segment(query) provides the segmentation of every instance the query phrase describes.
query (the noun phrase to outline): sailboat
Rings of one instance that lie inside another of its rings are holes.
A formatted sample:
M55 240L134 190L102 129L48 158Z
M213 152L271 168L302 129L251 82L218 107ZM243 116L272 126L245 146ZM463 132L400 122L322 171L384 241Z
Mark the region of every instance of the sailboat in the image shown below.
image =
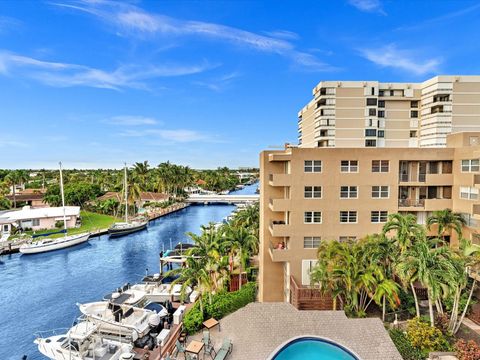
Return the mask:
M19 251L24 254L33 254L46 252L65 248L80 244L88 241L90 234L89 232L83 233L67 236L67 230L66 217L65 204L63 184L62 163L60 161L60 186L62 202L63 214L63 220L64 228L62 231L64 235L63 237L55 238L48 238L38 241L31 242L24 244L20 246Z
M127 168L125 163L124 172L124 177L125 209L125 222L114 223L108 230L110 237L116 237L125 235L145 229L148 225L148 221L130 221L129 223L128 216L128 195L127 172Z

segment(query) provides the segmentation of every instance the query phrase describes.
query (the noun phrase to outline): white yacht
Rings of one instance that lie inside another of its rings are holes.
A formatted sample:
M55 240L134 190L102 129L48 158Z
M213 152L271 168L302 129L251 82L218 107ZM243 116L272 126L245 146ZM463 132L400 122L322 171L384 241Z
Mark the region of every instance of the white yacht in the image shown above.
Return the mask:
M65 248L80 244L85 242L89 240L90 234L89 232L67 236L67 222L65 206L64 192L63 185L62 164L60 161L60 186L62 203L63 213L63 225L64 229L62 231L64 235L63 237L55 238L47 238L42 240L29 242L20 246L19 251L24 254L33 254L46 252Z
M119 340L106 339L99 335L98 331L99 327L98 325L88 321L83 321L71 328L67 333L48 337L37 337L34 342L38 345L39 351L49 359L58 360L120 360L133 359L134 354L132 345L120 342Z
M151 282L149 283L144 283L132 285L131 288L132 290L144 292L147 299L153 302L159 303L167 301L181 301L182 296L181 292L182 284L176 284L174 285ZM192 289L187 286L184 295L187 299L192 291Z
M79 304L80 311L91 321L100 325L99 330L103 333L114 334L120 336L132 337L133 341L146 335L150 332L151 328L158 326L162 318L168 315L167 310L163 308L159 313L152 310L144 309L122 304L118 304L114 302L101 301L84 304Z
M118 291L105 295L102 299L117 304L123 304L135 307L144 308L149 303L149 299L146 297L146 293L144 291L133 289L128 285L126 285L122 288L116 290Z

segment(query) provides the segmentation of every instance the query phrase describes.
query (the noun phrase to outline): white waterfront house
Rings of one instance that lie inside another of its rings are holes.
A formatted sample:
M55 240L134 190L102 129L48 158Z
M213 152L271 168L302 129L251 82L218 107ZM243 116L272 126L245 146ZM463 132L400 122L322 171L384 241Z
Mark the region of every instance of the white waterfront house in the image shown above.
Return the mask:
M33 208L29 206L25 206L20 210L7 211L0 213L1 234L11 233L12 226L24 229L40 230L49 229L54 229L57 221L63 221L63 207L57 207ZM66 206L65 211L67 228L75 227L80 217L80 206Z

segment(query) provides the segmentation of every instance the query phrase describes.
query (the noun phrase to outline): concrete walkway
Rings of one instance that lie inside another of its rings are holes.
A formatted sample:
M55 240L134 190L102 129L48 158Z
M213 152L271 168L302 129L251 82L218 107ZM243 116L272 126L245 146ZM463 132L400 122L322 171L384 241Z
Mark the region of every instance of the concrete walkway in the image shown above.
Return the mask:
M401 356L396 349L380 319L373 318L361 319L348 319L342 311L300 311L287 303L252 303L221 320L219 332L218 327L211 331L211 336L215 349L219 349L224 338L230 338L233 343L233 351L230 360L263 360L268 358L274 350L293 337L313 335L329 339L340 344L354 352L363 360L402 360ZM195 339L201 341L202 333L189 337L188 341Z

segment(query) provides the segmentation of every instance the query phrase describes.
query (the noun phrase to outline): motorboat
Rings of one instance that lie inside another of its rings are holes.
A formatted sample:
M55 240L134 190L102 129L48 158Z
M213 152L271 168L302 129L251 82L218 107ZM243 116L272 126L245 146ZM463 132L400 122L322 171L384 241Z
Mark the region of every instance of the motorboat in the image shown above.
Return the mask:
M110 237L117 237L133 233L139 231L144 230L148 225L148 220L139 220L129 221L128 214L128 193L127 172L127 168L125 164L124 171L124 190L125 212L125 222L120 222L114 223L108 230Z
M99 325L89 321L83 321L72 327L66 334L53 335L48 337L37 337L34 341L37 345L40 352L49 359L58 360L92 360L96 359L107 360L120 360L133 359L134 355L133 346L127 343L120 342L118 339L107 339L99 334Z
M119 288L115 291L104 296L102 300L107 301L118 305L123 304L135 307L144 308L148 304L149 300L148 300L144 291L132 289L129 284L125 284L123 287Z
M158 282L148 282L146 283L136 284L131 286L131 289L135 291L140 291L145 293L146 298L152 302L161 303L168 301L175 302L182 301L182 284L165 284ZM185 290L183 295L187 300L192 290L188 285L184 290Z
M65 248L81 244L87 242L90 236L90 233L83 233L79 234L73 235L56 238L47 238L43 240L36 241L32 241L24 244L20 246L19 251L23 254L33 254L46 252Z
M112 301L102 301L83 304L78 304L80 311L91 321L101 325L99 328L100 332L121 336L131 337L133 341L143 337L149 333L151 329L157 327L165 316L168 316L168 312L164 307L159 313L152 310L135 307L124 304L117 304Z

